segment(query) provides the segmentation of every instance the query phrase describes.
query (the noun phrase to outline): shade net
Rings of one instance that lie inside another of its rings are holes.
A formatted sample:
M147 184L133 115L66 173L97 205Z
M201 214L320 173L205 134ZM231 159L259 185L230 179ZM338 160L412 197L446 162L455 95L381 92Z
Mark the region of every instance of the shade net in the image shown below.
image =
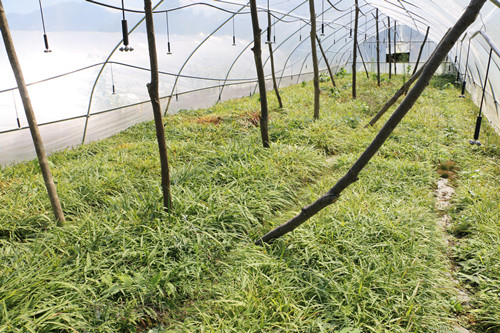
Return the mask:
M45 28L38 2L23 3L22 9L17 1L3 1L15 44L46 150L50 152L105 138L139 122L151 120L153 116L146 85L150 80L148 47L142 0L124 0L124 12L119 1L42 1ZM160 92L162 108L166 113L209 106L228 99L251 95L258 91L254 58L252 25L248 3L236 1L204 1L175 0L154 2L154 17L160 76ZM399 60L391 68L392 73L411 73L421 50L420 66L426 61L443 36L462 14L469 1L461 0L394 0L362 0L359 4L357 71L376 72L377 48L377 16L381 71L389 72L389 58ZM479 106L485 89L483 111L491 125L500 133L500 112L498 104L500 93L500 9L497 1L489 1L476 21L459 40L438 72L456 74L458 82L467 81L466 86L474 102ZM280 87L312 79L309 2L305 1L257 1L262 38L262 52L267 89L272 90L269 42L273 50L276 77ZM0 165L34 158L35 154L21 100L5 49L0 47ZM335 73L341 70L351 71L352 66L355 1L315 0L317 32L326 57L318 51L320 70L326 71L327 62ZM128 39L133 51L119 51L124 47L120 21L125 17L128 23ZM44 52L43 28L48 36L50 52ZM489 55L493 48L492 57L487 80L486 73ZM423 43L428 28L428 40Z

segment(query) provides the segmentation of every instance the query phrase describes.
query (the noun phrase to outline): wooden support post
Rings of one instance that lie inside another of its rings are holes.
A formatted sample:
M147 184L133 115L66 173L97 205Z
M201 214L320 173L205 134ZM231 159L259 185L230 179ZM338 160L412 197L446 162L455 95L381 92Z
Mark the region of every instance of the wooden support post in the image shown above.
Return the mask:
M331 69L331 67L325 53L320 40L316 33L316 39L324 60L327 66L328 71L332 82L333 87L336 87L336 82L335 84L333 73Z
M377 83L380 88L380 49L379 30L379 16L378 7L376 10L376 42L377 62Z
M419 62L421 58L422 53L429 34L430 27L428 25L424 39L419 50L418 56L416 62L412 75L414 75L416 73Z
M396 76L397 72L397 61L396 57L397 51L397 21L394 21L394 60L394 73Z
M389 54L388 55L389 73L389 79L391 79L392 75L392 61L391 56L392 58L391 49L391 41L390 24L390 19L388 16L388 50Z
M254 39L254 45L252 49L256 66L256 71L257 73L261 107L260 126L261 135L263 147L269 148L270 144L268 132L268 111L266 87L262 62L261 39L261 29L259 28L258 15L256 0L250 0L250 5L252 24Z
M369 162L385 142L404 117L412 107L428 85L433 75L463 32L473 23L482 7L487 0L472 0L462 15L450 31L444 37L440 45L425 66L419 79L403 101L376 136L372 142L348 171L326 194L322 196L309 206L302 208L301 212L287 222L274 229L257 240L254 244L261 245L264 243L268 243L281 236L292 231L323 209L336 201L347 187L358 180L358 175Z
M358 27L358 23L359 13L358 4L358 0L355 0L355 20L354 31L353 46L353 50L352 71L352 99L356 99L356 68L357 52L358 46L357 48Z
M358 45L358 49L362 63L368 80L369 78L369 73L367 69L366 62L365 64L364 58L362 54L361 50L359 46L359 43Z
M269 39L268 43L268 47L270 55L270 60L272 76L274 90L279 104L279 108L283 108L282 100L279 91L276 79L275 70L274 58L273 54L272 43ZM271 15L269 9L268 12L268 35L270 39L271 23Z
M0 28L8 57L12 67L24 107L35 149L47 191L58 226L63 226L65 219L58 196L46 155L43 143L31 102L22 71L13 42L4 8L1 0L0 1Z
M151 83L147 84L148 93L151 99L155 123L157 140L158 144L161 166L161 184L163 195L163 201L164 209L168 212L170 212L172 208L172 204L170 186L170 180L168 158L162 116L159 94L159 80L157 55L153 17L151 0L144 0L148 43L151 69Z
M319 119L320 99L319 74L318 60L316 46L316 17L314 4L314 0L309 0L310 17L311 27L310 33L311 47L312 60L313 64L314 77L313 81L314 89L314 110L313 115L314 119Z

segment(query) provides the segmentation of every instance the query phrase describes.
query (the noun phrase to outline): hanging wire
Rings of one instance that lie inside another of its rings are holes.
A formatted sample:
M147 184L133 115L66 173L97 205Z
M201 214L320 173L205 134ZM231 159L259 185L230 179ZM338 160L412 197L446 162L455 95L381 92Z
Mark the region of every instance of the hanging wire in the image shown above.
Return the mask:
M462 98L465 98L466 83L467 71L469 58L471 43L471 38L469 38L468 49L467 53L466 62L464 69L464 75L462 85L461 95L458 97Z
M486 88L488 80L488 76L491 63L493 48L490 48L488 63L484 81L483 84L482 95L478 116L476 121L476 125L474 135L474 139L468 142L472 145L476 144L476 145L480 146L481 144L478 139L479 139L482 117L482 110L485 97Z
M168 15L168 11L165 12L166 16L166 23L167 41L167 53L168 55L172 54L171 49L169 33L169 24ZM234 28L233 29L234 31ZM233 34L234 36L234 33Z
M232 46L236 46L235 31L235 16L233 16L232 25L232 42L233 40Z
M271 25L270 8L270 0L267 0L267 10L268 20L267 37L266 44L271 44Z
M128 28L127 19L126 21L125 15L125 11L124 0L121 1L122 5L122 31L123 41L124 47L120 47L119 50L123 52L124 51L126 52L135 50L131 47L129 47Z
M112 94L114 95L116 94L114 80L113 68L113 64L111 62L110 64L111 73L112 85Z
M324 29L324 0L322 0L322 19L321 30L321 34L319 35L324 36L325 36Z
M353 19L352 18L352 14L353 10L351 8L350 15L350 29L349 38L352 38L353 29L352 28Z
M302 37L301 33L302 29L302 22L300 19L299 24L300 24L299 31L299 41L302 41Z
M273 26L275 27L273 31L273 43L276 43L276 20L277 19L273 18Z
M16 101L15 97L14 90L12 90L12 94L14 105L15 110L16 114L16 118L18 126L18 128L21 128L21 125L18 113Z
M43 35L45 47L44 53L49 53L53 51L49 48L48 38L47 36L45 24L43 10L41 0L39 0L40 12L41 16L42 24L44 35Z

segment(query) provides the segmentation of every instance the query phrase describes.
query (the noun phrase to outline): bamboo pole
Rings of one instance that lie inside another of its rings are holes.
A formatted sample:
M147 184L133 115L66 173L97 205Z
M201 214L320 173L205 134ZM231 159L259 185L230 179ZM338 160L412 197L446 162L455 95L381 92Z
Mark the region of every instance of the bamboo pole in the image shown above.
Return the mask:
M319 48L321 52L327 66L328 71L332 82L333 87L336 87L336 85L331 67L325 53L319 38L316 33L316 39L318 43Z
M277 99L279 104L279 108L283 108L282 100L279 91L276 79L275 70L274 58L273 54L272 43L270 39L271 31L271 15L269 9L268 12L268 47L270 55L270 60L272 77L273 85Z
M159 85L158 64L155 37L153 17L151 0L144 0L148 43L151 71L151 83L147 84L148 93L151 99L155 123L161 166L161 184L163 195L163 201L164 209L168 212L170 212L172 208L172 204L170 186L170 180L168 158L163 124L159 93Z
M355 0L355 21L354 30L353 47L353 51L352 72L352 98L356 100L356 69L357 51L357 47L358 25L359 12L358 5L358 0Z
M57 226L63 226L65 219L51 172L46 155L43 143L37 123L28 91L25 82L21 67L17 55L13 42L4 8L1 0L0 1L0 28L9 60L15 76L18 87L24 107L35 149L43 177L48 194L56 220Z
M487 0L472 0L462 15L453 27L443 38L441 43L427 63L419 79L403 101L376 136L372 142L348 171L329 191L310 205L303 208L300 213L285 223L272 230L256 241L255 245L261 245L264 243L269 243L287 233L291 232L305 222L324 208L337 201L343 191L350 185L358 180L358 175L374 156L415 103L427 86L435 72L464 31L473 23L482 7Z
M263 67L262 63L261 36L261 29L259 28L258 15L256 0L250 0L250 8L251 12L252 26L254 38L254 46L252 50L254 54L254 57L258 79L261 109L260 124L261 135L263 147L268 148L270 147L270 144L268 132L268 112L267 97Z
M311 24L310 37L311 43L312 57L314 76L313 82L314 88L314 110L313 115L314 119L319 119L320 99L319 74L318 60L316 46L316 17L314 4L314 0L309 0L310 18Z

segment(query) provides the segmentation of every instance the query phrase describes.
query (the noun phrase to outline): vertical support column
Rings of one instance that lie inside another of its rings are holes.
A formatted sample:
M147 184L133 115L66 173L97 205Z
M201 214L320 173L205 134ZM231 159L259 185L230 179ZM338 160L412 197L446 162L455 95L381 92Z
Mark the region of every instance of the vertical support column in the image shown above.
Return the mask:
M358 26L359 11L358 6L358 0L355 0L355 22L354 29L353 48L353 52L352 73L352 98L355 99L357 98L356 93L356 68L357 48Z
M316 45L316 17L314 4L314 0L309 0L310 17L311 25L310 37L311 43L311 50L313 66L314 74L313 85L314 83L314 110L313 115L314 119L319 119L320 98L319 77L319 71L317 54Z
M391 56L392 58L391 49L391 35L390 22L390 18L388 18L388 50L389 54L388 55L389 75L389 79L391 79L392 75L392 61Z
M24 107L34 145L45 184L52 207L58 226L62 226L65 221L61 206L46 155L43 143L36 120L31 102L22 71L13 42L2 1L0 0L0 28L4 42L7 54L13 70Z
M397 21L394 21L394 60L394 74L397 75L397 61L396 57L397 51Z
M171 212L172 204L170 186L170 181L168 159L161 108L159 94L159 80L157 55L153 17L151 0L144 0L148 43L151 71L151 83L147 84L148 93L151 99L155 123L161 166L161 184L163 195L163 202L164 208L167 212Z
M265 84L265 80L262 62L261 49L261 29L259 28L258 15L256 0L250 0L250 6L252 22L252 26L254 38L254 46L252 49L254 56L256 67L260 97L261 110L260 125L261 135L263 147L268 148L270 147L270 144L268 132L268 113L267 96Z
M376 42L377 62L377 83L380 88L380 48L379 29L379 11L377 7L376 12Z

